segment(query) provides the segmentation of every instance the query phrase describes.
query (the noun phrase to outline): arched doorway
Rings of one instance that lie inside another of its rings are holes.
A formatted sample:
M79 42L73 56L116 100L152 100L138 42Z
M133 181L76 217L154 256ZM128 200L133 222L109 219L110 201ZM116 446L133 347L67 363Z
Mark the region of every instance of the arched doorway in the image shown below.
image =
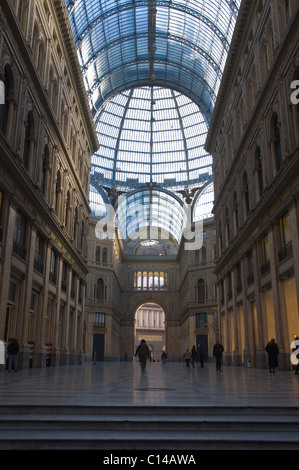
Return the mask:
M135 343L135 350L142 339L145 339L150 350L150 361L161 361L161 356L162 352L166 347L165 315L163 308L159 305L153 302L146 302L137 308L135 315L135 329L134 333Z

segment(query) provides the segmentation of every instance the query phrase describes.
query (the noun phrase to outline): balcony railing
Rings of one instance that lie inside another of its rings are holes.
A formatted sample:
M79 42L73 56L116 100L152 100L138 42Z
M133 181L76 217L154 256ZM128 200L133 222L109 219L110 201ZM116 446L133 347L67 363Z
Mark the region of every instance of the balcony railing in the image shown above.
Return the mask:
M24 246L20 243L18 241L14 240L13 243L13 252L19 256L23 259L26 259L26 254L27 252L25 246Z
M44 265L43 260L36 258L34 258L34 269L40 273L41 274L43 274L44 270Z

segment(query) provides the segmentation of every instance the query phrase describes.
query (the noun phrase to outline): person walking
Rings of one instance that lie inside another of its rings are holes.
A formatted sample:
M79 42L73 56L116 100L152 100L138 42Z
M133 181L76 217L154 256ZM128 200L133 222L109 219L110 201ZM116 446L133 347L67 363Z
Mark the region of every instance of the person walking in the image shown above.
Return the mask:
M195 344L192 348L191 353L191 363L193 368L195 367L195 363L197 356L197 352L195 346Z
M148 359L150 355L149 349L144 339L142 339L140 344L139 345L136 350L135 357L138 355L141 366L141 371L144 372L146 365Z
M202 368L204 367L204 351L203 347L199 344L198 343L197 352L197 356Z
M274 338L272 338L268 343L265 349L268 355L269 372L271 373L275 373L276 372L275 370L278 366L278 361L279 349L277 344Z
M223 346L222 345L218 339L215 344L213 350L213 354L216 360L216 370L217 370L221 371L221 368L222 354L224 350Z
M161 357L163 365L164 364L166 364L167 356L166 352L164 351L163 350Z
M95 349L93 352L93 357L92 355L93 359L93 365L96 365L97 359L97 354Z
M10 372L13 370L16 372L18 370L17 365L17 357L19 350L19 344L17 340L18 339L12 339L7 348L8 354L8 372Z
M186 367L189 367L189 365L191 357L191 351L190 353L189 349L187 349L184 354L184 357L183 355L186 365Z

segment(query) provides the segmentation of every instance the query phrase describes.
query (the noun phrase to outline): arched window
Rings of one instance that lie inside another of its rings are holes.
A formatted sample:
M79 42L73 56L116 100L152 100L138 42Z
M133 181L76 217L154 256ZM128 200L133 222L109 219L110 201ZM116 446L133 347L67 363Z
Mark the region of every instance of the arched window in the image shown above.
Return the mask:
M233 201L233 209L234 225L235 235L239 226L239 209L237 192L235 191L234 190Z
M78 217L78 207L75 208L74 226L73 231L74 229L74 240L76 244L77 242L78 226L79 222Z
M205 301L206 297L206 288L205 283L203 279L199 279L197 283L197 295L198 301L202 302Z
M218 229L218 235L219 239L218 237L219 243L219 254L223 253L222 252L223 246L223 241L222 226L221 222L219 222Z
M60 213L61 195L61 175L59 170L58 169L56 181L55 196L55 211L58 218L60 217Z
M28 170L30 161L32 146L33 146L34 126L34 120L33 115L31 111L29 111L27 118L25 130L25 134L23 152L23 160L25 168Z
M282 159L281 140L280 131L277 113L274 113L272 117L272 134L274 141L274 148L275 160L276 168L277 172L280 168L282 163Z
M257 146L256 151L256 166L258 183L259 195L260 196L262 195L264 187L263 178L263 168L261 156L260 148L261 147Z
M81 227L81 234L80 247L82 251L84 248L85 231L85 227L84 220L82 220Z
M0 127L4 135L6 135L7 131L7 126L9 118L9 111L11 95L12 95L14 88L14 83L12 71L9 65L6 65L4 71L4 81L3 79L4 88L3 93L4 91L4 104L0 104Z
M95 256L95 260L98 264L100 261L100 247L98 246L96 247Z
M40 39L37 52L36 65L37 68L39 72L41 79L42 81L43 79L44 72L45 58L46 53L45 48L44 41Z
M67 229L68 231L69 229L70 221L71 211L71 207L70 190L69 192L68 190L67 195L65 210L65 225Z
M225 228L226 246L228 246L230 239L230 228L229 213L228 208L226 208L225 215Z
M248 214L250 209L249 190L248 179L247 174L248 173L244 172L243 177L243 191L244 203L246 214L247 216Z
M95 296L98 300L104 300L105 298L105 289L104 282L102 278L100 278L97 280Z
M107 264L107 248L103 248L102 253L102 260L103 264Z
M47 173L49 166L49 148L47 144L46 144L44 148L44 152L42 156L42 161L41 176L40 187L42 192L44 196L46 196L47 184Z

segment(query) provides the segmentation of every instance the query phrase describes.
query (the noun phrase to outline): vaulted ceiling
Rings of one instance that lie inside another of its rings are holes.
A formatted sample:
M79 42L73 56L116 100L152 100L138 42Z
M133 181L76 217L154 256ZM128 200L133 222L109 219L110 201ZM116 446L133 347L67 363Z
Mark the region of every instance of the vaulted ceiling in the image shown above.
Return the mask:
M179 200L193 203L194 217L205 217L211 214L213 193L212 159L204 149L204 145L226 61L241 0L65 0L87 92L98 136L100 147L92 159L91 190L91 204L93 211L102 202L112 202L111 197L124 192L128 194L139 191L141 201L148 190L163 191L173 195L173 204L180 204Z

